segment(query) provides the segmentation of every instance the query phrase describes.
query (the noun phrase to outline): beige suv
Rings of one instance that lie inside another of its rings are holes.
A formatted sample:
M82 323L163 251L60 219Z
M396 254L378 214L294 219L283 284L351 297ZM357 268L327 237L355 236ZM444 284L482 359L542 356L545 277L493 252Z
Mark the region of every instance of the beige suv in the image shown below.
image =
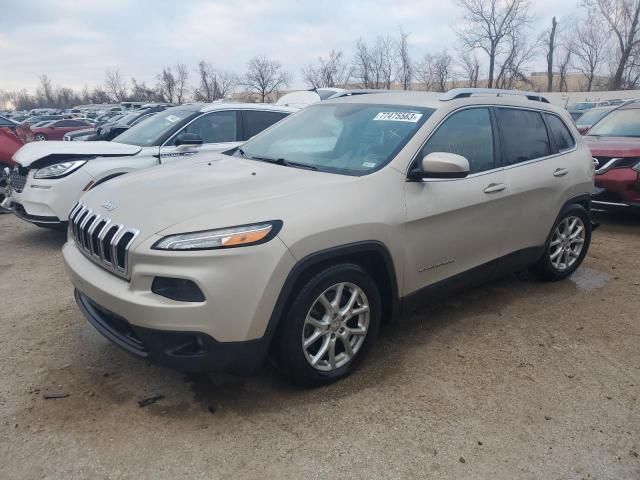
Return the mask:
M179 370L249 372L271 354L288 379L307 386L328 383L349 374L372 346L381 323L459 288L527 267L544 280L560 280L572 274L583 261L589 246L592 228L589 212L594 170L592 158L567 114L533 93L462 89L442 95L425 93L382 93L332 100L309 106L225 154L211 154L188 169L169 165L125 176L90 190L70 212L69 240L64 247L64 256L82 313L104 336L130 353Z

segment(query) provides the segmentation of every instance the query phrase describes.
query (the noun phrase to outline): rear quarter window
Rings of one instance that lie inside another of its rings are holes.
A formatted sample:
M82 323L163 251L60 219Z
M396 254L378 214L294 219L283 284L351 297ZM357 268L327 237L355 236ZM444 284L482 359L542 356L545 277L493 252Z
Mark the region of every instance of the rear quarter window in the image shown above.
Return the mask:
M572 149L575 145L575 141L570 131L563 121L557 116L550 114L545 114L546 119L550 130L550 134L554 141L557 149L560 152Z

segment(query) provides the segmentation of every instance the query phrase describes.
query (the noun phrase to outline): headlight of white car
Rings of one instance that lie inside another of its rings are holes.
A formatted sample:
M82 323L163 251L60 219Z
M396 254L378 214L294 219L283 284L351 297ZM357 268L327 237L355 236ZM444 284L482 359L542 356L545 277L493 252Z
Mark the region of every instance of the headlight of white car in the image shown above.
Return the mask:
M35 179L45 179L56 178L61 177L67 175L72 172L79 168L86 163L86 160L78 160L72 161L64 162L48 166L37 170L34 176Z
M244 246L255 245L267 242L277 235L282 225L282 221L268 221L255 224L219 229L194 232L171 235L164 237L154 244L152 248L158 250L172 250L176 251L195 250L203 250L227 248L232 248Z

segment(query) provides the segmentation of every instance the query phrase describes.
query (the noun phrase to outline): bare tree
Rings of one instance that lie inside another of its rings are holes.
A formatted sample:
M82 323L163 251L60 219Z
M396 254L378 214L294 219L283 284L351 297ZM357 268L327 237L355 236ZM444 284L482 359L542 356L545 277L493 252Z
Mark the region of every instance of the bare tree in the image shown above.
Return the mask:
M187 81L188 83L189 74L188 67L184 64L179 62L175 66L175 83L176 81L175 90L176 102L181 105L185 99L185 98L188 93L188 88Z
M399 36L396 47L397 51L397 63L398 65L397 80L402 86L403 90L410 90L413 76L413 67L408 48L408 38L409 34L400 29Z
M477 88L479 85L479 76L480 66L479 61L475 53L465 52L461 52L459 63L462 69L464 75L468 82L467 86L471 88Z
M145 82L138 83L136 79L132 77L131 82L130 100L135 101L152 102L160 100L161 101L166 101L164 96L160 90L152 88L147 86Z
M556 63L558 70L558 91L564 92L568 92L567 76L569 68L571 64L571 59L573 48L573 43L571 39L567 39L566 43L559 46L557 56Z
M586 77L586 82L585 89L590 92L593 89L595 77L602 66L609 51L609 34L600 22L596 22L592 17L588 17L578 22L572 35L574 40L572 46L572 52L574 59L573 66Z
M215 70L212 65L203 60L198 63L197 69L199 81L199 85L194 91L193 96L196 101L211 102L224 98L229 95L238 82L237 78L233 73L220 71Z
M163 100L164 101L169 103L173 103L176 95L176 79L174 75L171 67L165 67L160 74L157 75L157 88L158 92Z
M547 92L553 92L553 82L554 74L553 70L554 64L554 52L556 45L556 40L557 28L558 24L555 15L552 19L552 25L551 29L548 33L546 44L547 50L546 56L547 64Z
M39 77L40 85L38 88L36 93L40 103L49 107L53 107L57 106L56 101L54 88L52 83L48 76L43 74Z
M106 70L105 79L105 88L107 92L115 101L120 102L124 101L127 95L127 81L122 76L119 68L114 68Z
M611 90L618 90L622 88L626 72L635 62L633 57L637 55L640 44L640 0L585 0L586 6L600 13L611 29L618 47L616 62L610 84Z
M286 72L282 70L282 65L277 61L269 59L265 57L255 57L249 61L248 68L244 78L244 83L249 91L259 94L262 104L272 93L280 91L278 89L285 88L290 82L290 75Z
M453 71L453 59L446 49L435 55L429 54L425 54L423 58L417 63L415 69L418 82L424 90L443 92L447 90L450 83L454 80Z
M327 59L320 57L317 65L308 65L302 69L303 80L312 88L323 88L332 87L345 88L348 84L352 75L352 71L351 67L343 62L343 52L332 50Z
M508 36L509 44L509 48L503 60L500 65L498 75L496 79L497 88L512 89L516 87L518 83L524 83L532 86L530 81L525 73L526 64L534 58L536 45L530 45L524 36Z
M469 49L481 49L487 54L489 62L488 83L489 88L493 87L496 63L498 56L502 53L505 41L512 37L519 37L524 29L529 27L532 21L532 17L529 13L529 0L456 0L457 4L465 10L464 23L457 33L464 46Z
M393 40L389 37L378 36L372 46L368 45L360 38L356 44L356 52L354 60L354 77L359 84L364 88L380 89L384 88L389 89L393 81L396 65Z

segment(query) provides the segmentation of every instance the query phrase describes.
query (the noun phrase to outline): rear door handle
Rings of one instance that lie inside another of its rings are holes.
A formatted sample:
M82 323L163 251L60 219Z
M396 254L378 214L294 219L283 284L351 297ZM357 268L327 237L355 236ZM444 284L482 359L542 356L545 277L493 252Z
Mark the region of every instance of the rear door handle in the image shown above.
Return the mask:
M491 183L484 189L484 193L493 193L502 191L506 189L506 185L501 183Z
M554 176L557 177L562 177L568 174L569 172L569 170L565 168L557 168L553 173Z

